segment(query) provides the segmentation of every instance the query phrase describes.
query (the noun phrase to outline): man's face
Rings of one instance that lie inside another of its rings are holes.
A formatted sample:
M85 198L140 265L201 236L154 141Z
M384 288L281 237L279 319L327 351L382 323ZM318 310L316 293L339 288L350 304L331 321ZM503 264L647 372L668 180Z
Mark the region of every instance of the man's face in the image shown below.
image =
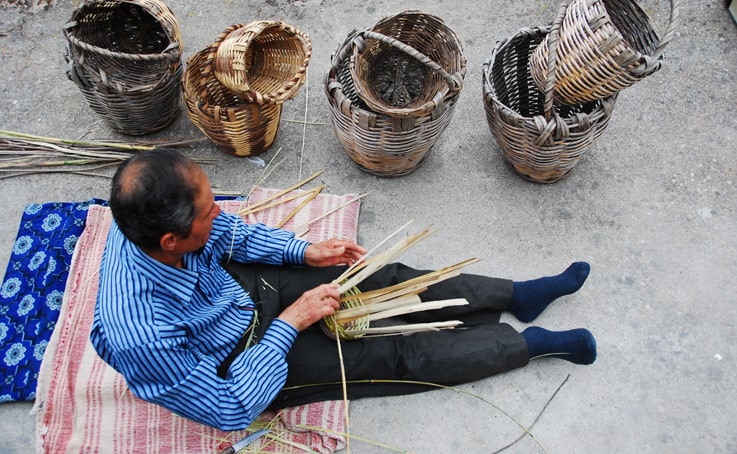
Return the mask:
M219 206L215 204L213 195L208 178L202 169L197 169L194 173L195 183L199 188L198 195L195 201L196 216L192 224L190 235L185 238L179 237L177 243L178 248L184 253L197 251L204 247L208 240L211 232L213 219L219 215L221 210Z

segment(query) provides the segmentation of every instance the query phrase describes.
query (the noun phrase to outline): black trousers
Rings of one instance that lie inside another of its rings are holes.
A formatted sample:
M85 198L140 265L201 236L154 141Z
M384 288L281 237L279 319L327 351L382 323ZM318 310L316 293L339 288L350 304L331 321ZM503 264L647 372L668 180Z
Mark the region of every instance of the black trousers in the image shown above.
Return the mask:
M521 335L509 325L498 322L501 312L509 306L512 294L512 281L470 274L461 275L433 285L419 295L424 302L455 298L467 298L469 305L408 314L402 318L408 323L450 320L460 320L465 323L456 329L396 336L365 338L341 342L349 399L416 393L433 388L423 385L400 383L376 383L369 380L417 381L449 386L473 381L526 365L529 359L526 343ZM269 408L276 409L318 401L342 399L340 360L335 339L329 338L317 324L300 332L287 358L289 369L286 385ZM260 314L257 332L262 335L272 320L306 291L320 284L331 282L344 271L344 267L318 268L229 263L223 265L250 294L257 304ZM426 273L397 263L386 266L358 285L362 291L386 287Z

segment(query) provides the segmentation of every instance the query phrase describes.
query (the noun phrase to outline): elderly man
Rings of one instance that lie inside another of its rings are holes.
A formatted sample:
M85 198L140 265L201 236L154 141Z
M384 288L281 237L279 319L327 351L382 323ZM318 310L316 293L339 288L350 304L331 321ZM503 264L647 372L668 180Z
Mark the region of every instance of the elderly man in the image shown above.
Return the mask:
M199 165L176 151L141 152L121 165L113 178L110 205L114 217L101 266L99 290L90 340L101 358L124 376L133 394L188 418L224 430L244 429L264 410L342 397L340 362L335 341L324 334L316 323L339 308L337 286L331 283L351 263L360 259L366 251L354 242L336 239L314 244L297 239L292 232L259 224L249 226L238 216L222 213L215 203L207 176ZM465 298L470 304L405 316L409 322L455 319L465 322L461 329L401 336L361 339L342 343L349 399L426 391L431 387L400 382L409 381L451 385L472 381L526 365L531 358L542 356L561 358L577 364L592 364L596 357L596 343L590 331L583 329L555 332L532 326L520 333L498 320L502 311L508 311L524 322L531 322L558 297L578 291L590 273L588 263L576 262L561 274L523 282L466 274L438 283L419 295L425 300ZM381 288L427 273L396 263L383 268L359 285L361 290Z

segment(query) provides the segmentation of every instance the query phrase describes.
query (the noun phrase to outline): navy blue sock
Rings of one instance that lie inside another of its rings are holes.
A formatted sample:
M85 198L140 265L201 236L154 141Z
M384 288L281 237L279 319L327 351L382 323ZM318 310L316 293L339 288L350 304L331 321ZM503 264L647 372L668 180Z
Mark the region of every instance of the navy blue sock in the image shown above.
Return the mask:
M580 289L590 272L590 265L586 262L574 262L564 272L556 276L552 276L526 281L513 283L513 290L512 299L509 310L518 319L523 322L531 322L545 310L549 304L559 297L573 293Z
M567 331L555 332L538 327L529 327L521 333L527 344L530 359L541 357L553 357L567 360L576 364L586 365L591 364L595 361L597 354L595 337L587 330L582 328Z

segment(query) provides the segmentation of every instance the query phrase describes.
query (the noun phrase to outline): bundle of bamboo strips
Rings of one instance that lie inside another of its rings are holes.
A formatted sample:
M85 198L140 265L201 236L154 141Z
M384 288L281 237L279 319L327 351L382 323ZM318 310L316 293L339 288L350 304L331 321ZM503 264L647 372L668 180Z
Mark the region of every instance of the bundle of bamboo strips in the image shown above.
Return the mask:
M249 197L246 197L244 204L237 213L244 218L257 212L290 202L296 199L304 199L278 223L274 226L281 228L300 211L319 195L326 186L324 184L309 190L297 190L316 178L324 172L318 171L305 179L269 197L251 205L248 205ZM327 212L323 213L319 216L299 226L295 226L293 230L298 237L305 235L309 229L309 225L325 217L366 196L368 194L362 194L354 198Z
M434 301L422 301L418 295L431 285L459 275L462 268L479 260L475 258L469 259L451 266L384 288L362 292L356 287L364 280L394 260L400 255L434 233L429 227L401 239L388 249L370 258L368 257L391 238L406 228L413 221L410 221L385 239L367 253L362 260L351 266L340 276L333 281L339 286L341 308L332 315L322 318L321 325L323 331L331 337L346 340L367 336L409 334L417 332L454 328L463 323L458 320L415 324L399 324L381 327L370 327L371 322L387 319L415 312L439 309L452 306L467 305L468 301L462 298Z
M152 149L191 147L192 144L206 139L167 141L154 141L127 143L112 141L83 141L39 136L4 130L0 130L0 179L39 173L70 173L95 176L105 176L91 171L94 171L116 165L138 152ZM202 164L208 160L194 158Z

